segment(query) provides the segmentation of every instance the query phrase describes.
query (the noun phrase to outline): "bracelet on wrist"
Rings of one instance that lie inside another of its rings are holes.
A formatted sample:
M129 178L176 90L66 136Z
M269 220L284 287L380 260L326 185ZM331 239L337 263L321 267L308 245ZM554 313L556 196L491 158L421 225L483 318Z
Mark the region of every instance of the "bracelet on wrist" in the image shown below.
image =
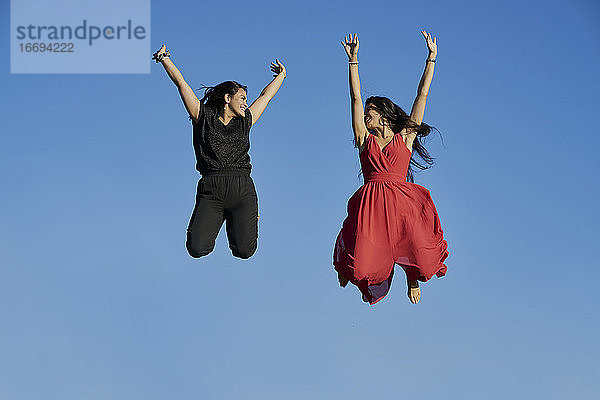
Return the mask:
M357 65L360 63L357 61L349 61L348 64L353 65Z
M427 62L431 62L435 63L437 61L435 59L431 59L429 58L425 61Z

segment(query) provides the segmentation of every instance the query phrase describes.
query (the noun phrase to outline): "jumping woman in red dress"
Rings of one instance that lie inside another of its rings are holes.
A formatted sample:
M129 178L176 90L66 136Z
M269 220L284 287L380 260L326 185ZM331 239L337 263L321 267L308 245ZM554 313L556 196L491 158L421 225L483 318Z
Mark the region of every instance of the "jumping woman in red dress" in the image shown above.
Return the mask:
M437 41L423 30L429 53L410 116L386 97L371 97L366 100L364 108L361 97L358 64L359 39L357 35L349 35L342 43L349 59L349 72L352 122L355 144L359 151L364 183L348 201L348 215L337 238L334 253L334 263L340 284L344 288L349 281L358 287L364 301L374 305L388 293L396 264L405 269L408 285L408 297L414 305L420 301L420 290L418 281L427 281L434 275L441 277L447 272L443 261L449 256L437 212L428 190L421 186L413 183L412 166L423 170L434 162L419 140L430 133L431 127L422 122L429 88L432 80L437 50ZM412 156L416 153L423 160L419 163Z

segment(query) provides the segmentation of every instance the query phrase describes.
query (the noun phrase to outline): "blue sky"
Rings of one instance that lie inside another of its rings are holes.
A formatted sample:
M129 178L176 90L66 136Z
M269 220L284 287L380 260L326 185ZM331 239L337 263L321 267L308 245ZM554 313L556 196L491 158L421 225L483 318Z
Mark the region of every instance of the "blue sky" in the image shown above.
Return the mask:
M0 117L0 221L0 315L3 325L0 335L0 399L299 399L416 398L420 399L593 398L600 396L599 350L597 229L598 219L598 121L600 6L594 1L414 2L228 2L218 8L211 2L166 2L152 1L151 51L164 43L192 88L234 79L248 85L250 100L270 81L269 62L277 56L288 68L288 79L251 132L253 175L259 196L260 220L259 249L249 261L232 258L222 231L213 254L196 261L185 253L185 229L192 210L197 179L189 120L176 90L160 66L152 64L151 74L11 75L9 59L4 60L0 80L5 96ZM333 243L346 213L346 201L361 184L358 158L351 141L346 58L339 42L347 32L359 32L363 96L384 95L409 110L427 54L422 28L438 37L439 54L424 120L441 131L426 144L436 161L435 167L416 176L416 182L431 190L449 246L448 275L422 285L422 299L417 307L409 303L401 270L395 277L390 294L373 308L363 303L355 287L339 288L331 263ZM5 26L9 26L9 1L1 5ZM3 42L9 46L8 27Z

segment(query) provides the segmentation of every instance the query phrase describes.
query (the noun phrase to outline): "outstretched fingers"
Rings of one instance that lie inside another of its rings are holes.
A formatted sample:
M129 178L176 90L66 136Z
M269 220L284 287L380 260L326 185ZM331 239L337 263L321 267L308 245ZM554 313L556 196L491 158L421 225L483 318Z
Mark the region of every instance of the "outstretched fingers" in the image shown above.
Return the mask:
M358 36L355 32L355 34L348 34L341 43L345 50L348 57L352 58L357 56L359 45L359 41Z
M351 34L348 34L341 43L348 57L351 57L351 48L352 38Z
M437 38L433 37L430 33L423 30L421 32L426 41L426 43L430 52L437 54Z
M286 71L285 66L277 59L274 60L276 61L271 62L270 67L270 69L273 73L275 77L282 73L284 73L285 75Z
M431 34L428 32L423 30L422 32L421 30L421 32L425 39L427 43L428 43L433 40L432 39Z

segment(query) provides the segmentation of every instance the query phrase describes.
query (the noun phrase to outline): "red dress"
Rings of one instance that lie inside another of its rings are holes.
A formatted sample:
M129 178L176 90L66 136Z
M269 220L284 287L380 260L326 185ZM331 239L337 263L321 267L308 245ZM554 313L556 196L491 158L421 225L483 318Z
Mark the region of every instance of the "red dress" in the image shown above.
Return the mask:
M417 184L406 182L406 177L411 157L411 153L399 134L395 134L387 146L381 149L372 135L368 136L360 156L360 160L365 182L348 201L348 215L336 240L333 263L337 272L357 286L362 293L364 301L374 304L383 298L389 290L394 270L394 264L398 264L405 270L408 280L428 281L434 274L440 277L445 275L447 268L443 263L448 255L447 246L436 209L427 189Z

